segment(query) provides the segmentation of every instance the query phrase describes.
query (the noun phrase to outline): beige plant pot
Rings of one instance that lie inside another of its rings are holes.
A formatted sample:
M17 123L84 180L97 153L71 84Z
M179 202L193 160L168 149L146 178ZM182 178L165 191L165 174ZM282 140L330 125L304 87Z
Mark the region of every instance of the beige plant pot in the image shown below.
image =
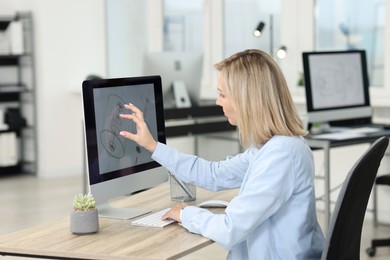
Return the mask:
M94 209L83 211L72 211L70 215L70 231L75 234L87 234L96 233L99 229L99 223L98 212L96 208Z

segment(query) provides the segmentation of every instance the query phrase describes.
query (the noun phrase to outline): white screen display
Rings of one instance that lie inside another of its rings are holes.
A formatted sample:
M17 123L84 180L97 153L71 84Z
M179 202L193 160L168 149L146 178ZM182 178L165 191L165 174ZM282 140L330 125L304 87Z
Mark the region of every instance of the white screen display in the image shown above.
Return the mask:
M339 53L341 54L321 55L311 55L309 58L309 67L311 75L311 88L313 109L322 109L360 105L365 105L364 88L364 84L362 74L361 62L359 53Z

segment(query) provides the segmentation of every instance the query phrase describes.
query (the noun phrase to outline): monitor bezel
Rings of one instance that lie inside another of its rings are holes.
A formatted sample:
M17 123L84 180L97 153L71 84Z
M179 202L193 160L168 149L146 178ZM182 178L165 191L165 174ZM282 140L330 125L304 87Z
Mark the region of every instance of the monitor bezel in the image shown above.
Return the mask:
M334 112L340 112L338 116L334 117L339 119L332 120L328 123L336 122L335 123L339 121L341 123L349 121L349 119L356 121L362 122L363 121L369 123L371 119L370 111L371 111L370 99L369 90L369 81L367 67L367 63L366 54L365 50L340 50L336 51L323 51L303 52L302 54L303 62L304 80L306 100L306 104L307 112L309 117L312 115L313 118L321 118L321 113ZM364 103L362 104L339 106L324 108L315 108L313 104L312 81L312 77L310 67L310 57L314 56L335 55L339 55L341 54L358 54L360 58L360 64L362 72L361 76L362 76ZM357 113L356 118L348 118L352 110L361 111L361 117ZM328 118L327 114L324 118ZM336 116L338 114L332 113ZM309 121L315 121L314 119Z
M163 99L161 77L157 75L151 75L153 76L130 77L88 80L83 81L82 86L82 91L84 110L84 121L87 152L87 165L90 185L99 183L115 179L151 169L162 166L160 164L153 160L149 162L101 174L100 173L98 161L98 148L97 144L98 140L96 132L96 123L94 97L93 95L94 89L127 86L148 84L152 84L153 86L155 98L155 111L156 113L158 142L166 143Z

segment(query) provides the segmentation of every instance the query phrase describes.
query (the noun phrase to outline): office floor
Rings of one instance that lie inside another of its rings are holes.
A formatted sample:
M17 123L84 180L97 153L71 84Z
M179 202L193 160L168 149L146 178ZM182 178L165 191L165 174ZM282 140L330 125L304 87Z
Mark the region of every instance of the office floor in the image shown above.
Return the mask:
M82 192L82 176L61 178L45 179L41 179L28 175L13 175L11 176L0 176L0 235L15 231L62 217L70 212L72 208L72 201L75 194ZM378 248L376 257L371 258L366 255L365 250L370 244L371 238L376 237L390 237L390 227L382 227L374 228L371 220L366 220L364 224L361 251L361 260L369 259L378 260L390 259L390 247L382 248ZM181 259L188 260L198 260L210 258L215 259L226 259L226 251L219 246L214 244ZM28 258L8 257L0 257L1 260L19 260ZM319 213L320 222L321 224L321 213Z

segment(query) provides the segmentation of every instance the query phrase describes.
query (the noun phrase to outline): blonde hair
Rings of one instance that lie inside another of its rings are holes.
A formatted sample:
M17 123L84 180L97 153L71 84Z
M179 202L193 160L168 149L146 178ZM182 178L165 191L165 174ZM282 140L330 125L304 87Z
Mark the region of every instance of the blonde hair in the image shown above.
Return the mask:
M253 145L258 147L266 142L274 135L297 136L306 134L301 120L293 102L285 79L281 70L278 65L272 57L264 52L259 50L247 50L235 54L216 64L215 67L219 72L219 76L227 94L231 99L233 109L235 110L238 130L242 144L246 147Z

